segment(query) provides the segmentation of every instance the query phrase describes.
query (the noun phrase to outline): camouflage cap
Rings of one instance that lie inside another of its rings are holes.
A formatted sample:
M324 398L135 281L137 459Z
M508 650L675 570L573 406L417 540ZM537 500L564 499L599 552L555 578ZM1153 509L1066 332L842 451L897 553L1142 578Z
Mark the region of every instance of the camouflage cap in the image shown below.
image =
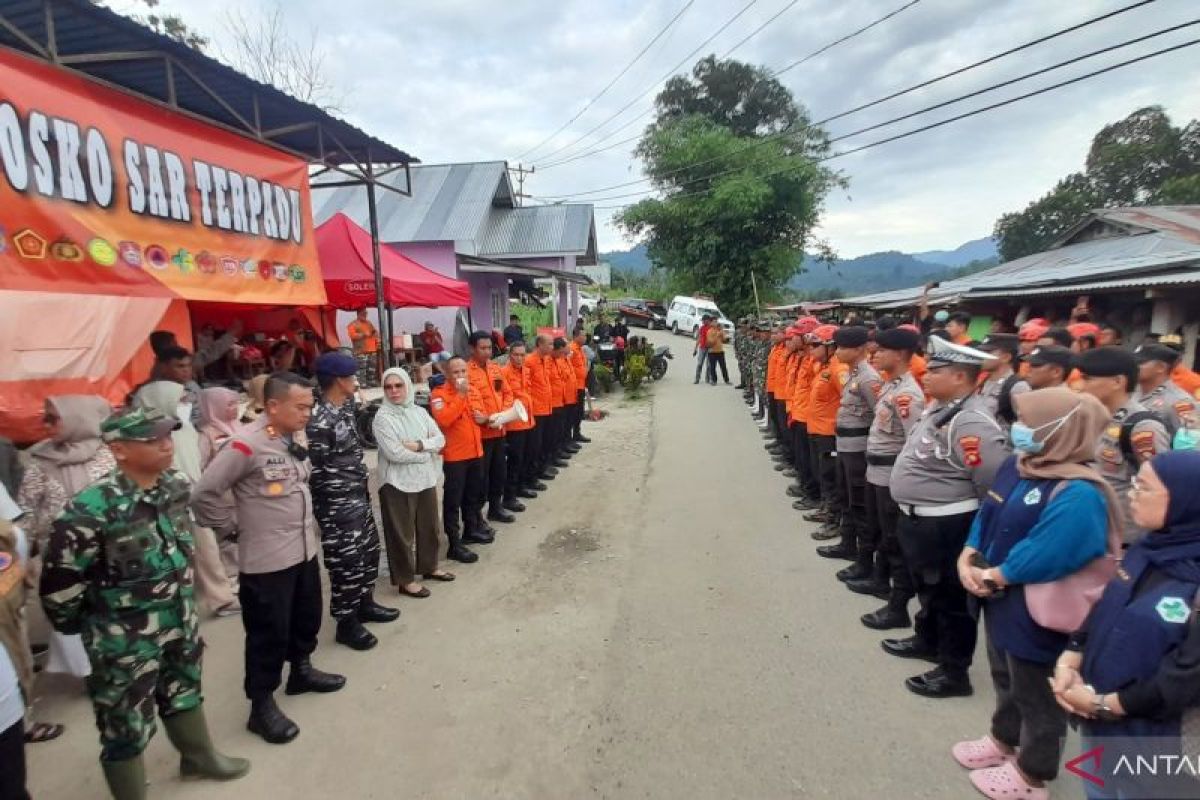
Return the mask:
M102 422L100 427L102 440L107 443L117 441L131 441L150 442L158 440L181 428L181 423L173 417L166 416L156 409L126 408L115 413Z

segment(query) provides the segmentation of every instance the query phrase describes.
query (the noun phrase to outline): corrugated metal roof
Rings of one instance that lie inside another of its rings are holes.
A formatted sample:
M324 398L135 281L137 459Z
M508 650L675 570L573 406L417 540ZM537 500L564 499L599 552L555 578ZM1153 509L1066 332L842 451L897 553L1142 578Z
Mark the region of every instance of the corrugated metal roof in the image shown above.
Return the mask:
M532 256L558 254L585 255L588 251L593 231L593 206L586 204L543 205L493 211L479 241L479 254L487 256Z
M1068 285L974 292L969 296L983 298L1040 295L1065 294L1075 294L1082 291L1093 292L1134 288L1146 288L1168 286L1182 286L1200 283L1200 269L1189 270L1155 275L1136 275L1112 280L1078 283L1073 283Z

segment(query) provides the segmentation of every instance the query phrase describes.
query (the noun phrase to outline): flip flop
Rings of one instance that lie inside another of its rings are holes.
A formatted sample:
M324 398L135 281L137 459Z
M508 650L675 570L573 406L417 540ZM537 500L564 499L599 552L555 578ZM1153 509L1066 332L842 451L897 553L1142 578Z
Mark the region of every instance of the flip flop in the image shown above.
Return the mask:
M976 740L959 742L952 747L952 755L959 764L967 769L974 770L1000 766L1014 756L1003 751L992 737L988 735Z
M65 730L64 725L39 722L33 724L24 734L24 742L28 744L39 743L51 741L60 737Z
M969 775L972 785L982 794L991 800L1049 800L1049 792L1046 788L1033 786L1021 775L1014 761L1008 761L1001 765L991 768L974 770Z
M448 572L444 572L440 573L423 575L424 579L446 582L453 582L456 578L455 574Z
M431 593L427 588L423 587L417 592L410 591L403 586L398 587L398 592L402 595L415 598L425 598L429 597Z

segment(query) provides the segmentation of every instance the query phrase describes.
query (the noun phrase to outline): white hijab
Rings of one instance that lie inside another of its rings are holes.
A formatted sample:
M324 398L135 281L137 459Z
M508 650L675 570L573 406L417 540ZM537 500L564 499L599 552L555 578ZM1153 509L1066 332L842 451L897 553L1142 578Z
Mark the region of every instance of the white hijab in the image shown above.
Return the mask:
M158 410L165 415L177 418L183 426L172 434L174 445L174 458L173 467L181 472L193 483L199 480L202 472L199 434L186 416L180 418L180 406L184 392L183 385L171 381L155 381L145 385L138 391L135 400L143 408Z
M385 392L383 400L375 420L388 425L404 440L413 441L429 438L429 415L425 410L415 405L415 390L410 377L404 369L393 367L383 373L382 384L386 385L389 377L396 376L403 382L406 388L405 400L399 404L389 400Z

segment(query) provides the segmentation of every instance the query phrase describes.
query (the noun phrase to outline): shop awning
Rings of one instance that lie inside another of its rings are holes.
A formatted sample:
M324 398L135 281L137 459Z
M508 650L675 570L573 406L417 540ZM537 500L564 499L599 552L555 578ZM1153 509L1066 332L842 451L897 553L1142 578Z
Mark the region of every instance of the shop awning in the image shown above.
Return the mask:
M593 280L585 274L546 267L535 267L512 262L502 261L459 253L457 255L460 272L488 274L497 274L559 280L580 285L593 285Z
M351 310L375 305L375 291L372 244L371 235L343 214L338 213L316 229L316 236L319 260L329 303L341 309ZM380 244L380 251L383 279L384 303L396 308L413 307L470 306L470 291L468 283L444 276L403 255L385 244Z

